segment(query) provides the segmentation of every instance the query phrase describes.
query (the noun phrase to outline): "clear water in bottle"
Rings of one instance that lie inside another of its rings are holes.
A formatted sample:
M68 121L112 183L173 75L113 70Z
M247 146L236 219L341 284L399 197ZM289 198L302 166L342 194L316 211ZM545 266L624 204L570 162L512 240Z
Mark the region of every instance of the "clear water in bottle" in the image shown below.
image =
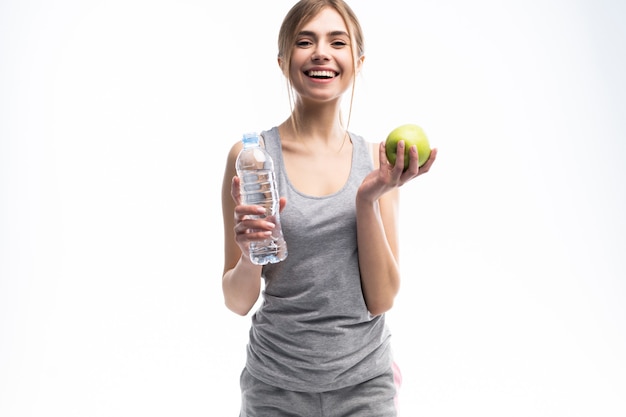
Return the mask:
M271 236L263 241L250 242L250 257L252 262L259 265L279 262L287 258L287 246L282 233L279 210L279 196L276 184L273 162L270 156L264 148L260 146L260 137L255 133L247 133L242 140L244 146L237 159L237 174L241 180L241 197L244 204L264 206L266 214L254 217L265 219L274 223L275 227Z

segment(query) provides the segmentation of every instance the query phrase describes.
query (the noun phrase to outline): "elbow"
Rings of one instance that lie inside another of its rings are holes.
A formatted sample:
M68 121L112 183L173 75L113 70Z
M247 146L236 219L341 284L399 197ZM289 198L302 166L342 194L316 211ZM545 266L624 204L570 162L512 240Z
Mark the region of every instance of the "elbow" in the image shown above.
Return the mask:
M375 316L379 316L385 313L390 310L393 306L393 298L388 300L378 300L374 302L367 303L368 310L371 315L375 317Z
M225 275L222 282L223 299L226 307L229 310L240 316L246 316L251 311L259 296L260 291L260 287L251 287L244 285L238 285L232 282L232 279L227 279Z
M250 310L244 311L246 310L237 310L231 309L234 313L242 317L246 317L249 311Z
M394 304L395 298L398 292L398 286L394 285L384 289L380 289L377 291L375 291L375 295L372 294L368 297L366 292L365 300L367 308L369 312L372 316L378 316L383 314L387 312L393 308Z
M234 313L242 317L247 315L250 311L251 310L251 306L246 306L239 304L234 303L227 300L225 300L225 304L228 309Z

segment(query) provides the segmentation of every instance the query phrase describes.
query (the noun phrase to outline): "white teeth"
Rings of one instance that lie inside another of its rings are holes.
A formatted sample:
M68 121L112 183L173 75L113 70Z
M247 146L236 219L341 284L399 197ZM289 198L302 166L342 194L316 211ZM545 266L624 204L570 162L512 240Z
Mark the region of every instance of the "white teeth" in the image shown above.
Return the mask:
M335 73L332 71L309 71L308 74L309 76L314 77L324 77L331 78L335 76Z

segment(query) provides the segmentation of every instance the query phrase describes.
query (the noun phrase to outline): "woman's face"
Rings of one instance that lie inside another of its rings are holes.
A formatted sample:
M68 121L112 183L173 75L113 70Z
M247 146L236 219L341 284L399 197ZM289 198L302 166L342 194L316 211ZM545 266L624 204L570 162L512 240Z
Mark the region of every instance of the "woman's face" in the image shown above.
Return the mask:
M355 72L350 38L347 27L339 13L331 8L325 8L304 26L296 38L289 70L289 75L294 89L302 99L321 102L341 99L342 94L351 86ZM362 56L357 63L359 69L363 60Z

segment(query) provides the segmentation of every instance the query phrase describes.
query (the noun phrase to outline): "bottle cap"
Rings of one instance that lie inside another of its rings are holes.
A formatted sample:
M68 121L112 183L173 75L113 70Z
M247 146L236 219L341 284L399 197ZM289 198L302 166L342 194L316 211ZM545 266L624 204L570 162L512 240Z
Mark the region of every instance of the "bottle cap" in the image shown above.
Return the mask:
M244 133L243 136L242 140L244 144L248 144L259 143L259 137L256 132L250 132L248 133Z

